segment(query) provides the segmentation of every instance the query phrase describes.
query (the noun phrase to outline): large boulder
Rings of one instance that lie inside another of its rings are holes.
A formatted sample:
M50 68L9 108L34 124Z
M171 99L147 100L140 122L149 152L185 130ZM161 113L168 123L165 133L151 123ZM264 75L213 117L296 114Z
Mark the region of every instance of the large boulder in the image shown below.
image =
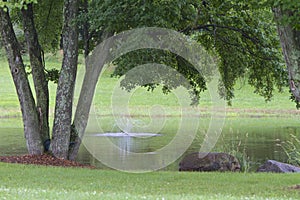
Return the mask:
M295 172L300 173L300 167L298 167L288 164L280 162L273 160L269 160L267 161L257 169L257 172L266 172L283 173L291 173Z
M224 172L225 171L229 171L233 172L240 171L240 165L238 159L231 155L226 153L203 153L196 152L189 154L184 157L179 164L179 171L220 171Z

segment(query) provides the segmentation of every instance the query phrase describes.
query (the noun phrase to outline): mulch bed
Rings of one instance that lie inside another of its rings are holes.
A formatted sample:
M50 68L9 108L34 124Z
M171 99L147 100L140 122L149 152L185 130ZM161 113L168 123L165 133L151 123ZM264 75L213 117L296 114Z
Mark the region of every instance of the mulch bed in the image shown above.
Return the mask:
M74 161L67 160L56 158L52 156L47 154L42 154L44 155L31 155L11 156L0 156L0 162L12 163L27 164L38 165L51 166L70 167L75 167L86 168L95 169L96 167L89 165L82 164Z
M300 185L294 185L296 186L289 187L289 189L298 190L300 190Z

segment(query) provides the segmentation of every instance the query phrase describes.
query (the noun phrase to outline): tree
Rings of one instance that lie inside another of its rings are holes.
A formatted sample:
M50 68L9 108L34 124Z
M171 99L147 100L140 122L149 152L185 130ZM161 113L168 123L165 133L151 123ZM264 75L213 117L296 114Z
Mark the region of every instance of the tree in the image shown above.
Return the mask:
M6 49L7 56L19 99L21 108L24 127L24 131L28 150L30 154L39 154L43 153L42 144L44 144L44 151L48 150L50 141L49 132L49 124L48 120L49 104L48 89L43 60L43 52L38 38L38 34L34 20L35 16L33 10L35 0L18 3L5 2L0 3L0 17L1 21L0 25L2 38ZM71 124L73 91L77 66L78 47L77 45L78 35L77 26L73 19L77 18L78 10L78 1L70 1L66 0L64 4L64 19L63 42L64 57L62 65L62 69L60 75L58 91L56 102L56 108L54 130L52 135L53 139L52 147L53 153L56 157L67 158L69 145ZM35 100L30 88L22 57L19 43L15 35L10 16L9 11L17 6L21 10L23 21L23 26L29 54L36 95Z
M299 109L300 95L300 27L299 23L300 17L299 11L300 3L299 1L279 1L281 0L273 2L273 10L276 22L278 23L278 34L280 38L282 50L285 60L289 74L288 78L289 82L290 90L293 95L298 107Z
M92 2L88 12L80 16L84 19L89 19L92 41L101 42L103 33L118 33L122 31L139 27L150 26L156 26L174 29L192 37L201 43L209 51L217 55L220 60L220 71L224 85L219 86L224 87L226 92L222 94L229 102L234 96L233 86L238 78L242 76L249 76L249 83L255 87L255 92L263 96L268 100L271 99L273 90L277 87L279 90L286 85L286 73L283 67L283 61L279 49L279 42L276 32L276 25L273 20L271 9L255 7L250 7L246 2L226 1L209 1L209 4L202 1L167 1L163 0L157 1L109 1L97 0ZM192 87L193 93L197 95L193 97L194 103L197 103L200 97L200 93L206 88L205 81L193 67L185 60L169 52L151 49L144 49L133 52L131 52L113 61L117 67L113 75L118 76L124 75L128 71L136 66L150 62L162 63L171 66L177 70L189 80ZM74 125L77 135L74 149L78 149L85 129L88 113L81 109L77 109L75 116L75 121ZM126 75L122 85L125 89L129 90L137 86L145 86L152 90L156 88L156 84L147 84L145 85L141 82L132 83L131 78ZM178 81L170 88L162 87L165 93L179 86L180 81ZM90 88L84 87L87 96L92 95L94 88ZM89 109L90 101L85 108ZM83 112L78 114L78 110ZM86 98L80 95L80 98Z
M152 0L148 1L140 0L114 0L110 1L98 0L89 1L65 0L63 4L60 0L46 1L27 0L25 1L0 1L0 24L1 36L7 55L9 65L19 99L21 108L27 145L30 154L40 154L51 146L51 150L54 156L66 159L75 159L83 136L89 111L89 105L82 104L78 106L72 123L72 111L74 84L76 77L78 50L81 43L86 56L99 43L111 35L130 29L148 26L155 26L172 29L185 34L196 40L219 60L219 68L222 78L220 87L224 88L222 95L229 102L234 96L234 85L239 77L248 76L249 84L255 87L255 92L271 100L274 89L286 86L288 75L284 67L276 25L273 18L274 14L278 24L278 30L289 71L291 89L298 100L300 83L299 72L299 39L298 22L299 16L296 11L299 7L299 2L290 0L286 3L282 0L253 1L225 0L196 1L192 0ZM199 100L201 93L206 88L205 81L193 67L190 63L168 51L163 51L151 49L142 49L124 55L113 61L117 66L114 76L119 76L138 65L150 62L156 62L169 65L177 70L190 81L191 89L197 95L192 97L195 104ZM61 32L62 36L63 60L58 82L52 140L50 146L49 125L48 119L49 102L47 81L49 74L45 69L45 64L43 60L43 49L56 49L59 43ZM24 30L36 94L35 99L30 88L21 53L21 48L14 31L10 14L14 12L21 12L22 24L19 24ZM127 89L131 89L142 84L129 82L130 78L126 76L122 86ZM162 87L165 93L179 86L180 80L170 88ZM156 88L156 84L141 85L146 86L151 90ZM84 88L92 96L94 88ZM78 43L79 32L84 40ZM273 14L271 8L275 8Z
M21 49L14 32L10 17L8 11L8 7L3 7L5 8L0 9L0 25L2 38L6 51L10 69L16 89L20 104L21 108L24 127L24 132L27 144L27 147L30 154L41 154L42 152L41 148L42 144L40 137L40 127L38 113L32 93L30 88L21 54Z
M55 156L67 159L68 157L69 148L71 132L72 115L73 97L77 70L78 52L78 27L74 21L78 14L78 1L70 0L66 0L64 4L64 15L63 40L63 51L64 51L62 67L59 78L57 91L53 131L52 140L51 147L52 145L52 152Z
M45 68L43 58L43 54L41 46L39 43L38 36L33 19L34 19L33 6L32 4L28 4L26 7L21 9L23 21L23 25L25 37L27 44L28 51L30 59L31 71L34 83L35 90L36 96L36 108L38 116L39 117L37 122L39 127L40 138L42 143L46 143L50 139L49 128L49 98L48 83L46 80L46 76L44 68Z

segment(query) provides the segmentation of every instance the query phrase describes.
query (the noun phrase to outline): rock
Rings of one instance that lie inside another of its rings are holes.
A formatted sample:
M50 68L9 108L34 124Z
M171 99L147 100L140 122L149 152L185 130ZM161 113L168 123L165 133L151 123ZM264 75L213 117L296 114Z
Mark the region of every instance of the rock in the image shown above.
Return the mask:
M223 171L221 172L227 171L231 171L233 172L240 171L240 165L238 160L233 156L226 153L201 153L196 152L189 154L184 157L179 164L179 171Z
M273 160L269 160L267 161L257 169L257 172L267 172L284 173L291 173L295 172L300 173L300 167L298 167L288 164L280 162Z

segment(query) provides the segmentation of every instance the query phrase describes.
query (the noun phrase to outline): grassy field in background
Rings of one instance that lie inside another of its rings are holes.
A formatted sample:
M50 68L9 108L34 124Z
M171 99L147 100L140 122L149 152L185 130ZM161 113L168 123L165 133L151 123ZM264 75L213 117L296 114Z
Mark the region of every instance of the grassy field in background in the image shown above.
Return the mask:
M290 114L292 115L296 113L295 104L289 100L290 95L287 87L283 93L274 92L274 97L271 102L265 102L263 97L253 93L254 89L245 82L245 80L239 80L236 88L235 97L232 101L232 106L228 107L227 111L229 115L235 116L235 115L251 113L259 113L265 115L271 114L275 112L277 114ZM19 105L16 93L6 60L4 58L0 58L0 100L0 116L5 117L20 116L20 112ZM178 100L174 94L164 95L160 89L157 89L152 92L148 92L145 88L140 88L133 93L130 99L129 105L132 109L133 113L142 114L138 112L150 105L150 106L158 104L170 108L170 110L174 110L178 109ZM109 68L102 74L97 87L95 98L95 104L101 112L101 114L111 114L112 94L117 83L118 79L109 77L113 69ZM60 67L60 55L50 55L45 57L46 62L46 66L48 69ZM50 107L51 111L49 115L53 116L53 113L55 101L55 93L57 85L51 82L49 83L50 99ZM204 109L210 105L210 97L208 92L205 92L200 101L200 109ZM75 96L77 99L79 92L78 86L75 92ZM80 64L85 63L81 57ZM79 65L79 71L83 66L84 65ZM78 72L82 74L82 70Z
M255 200L264 199L299 199L299 190L292 188L300 183L300 174L257 174L251 173L247 174L239 173L205 173L171 172L157 172L138 174L107 170L97 170L31 166L0 163L0 198L3 199L123 199L188 199L203 199L207 200L212 199L251 199Z

